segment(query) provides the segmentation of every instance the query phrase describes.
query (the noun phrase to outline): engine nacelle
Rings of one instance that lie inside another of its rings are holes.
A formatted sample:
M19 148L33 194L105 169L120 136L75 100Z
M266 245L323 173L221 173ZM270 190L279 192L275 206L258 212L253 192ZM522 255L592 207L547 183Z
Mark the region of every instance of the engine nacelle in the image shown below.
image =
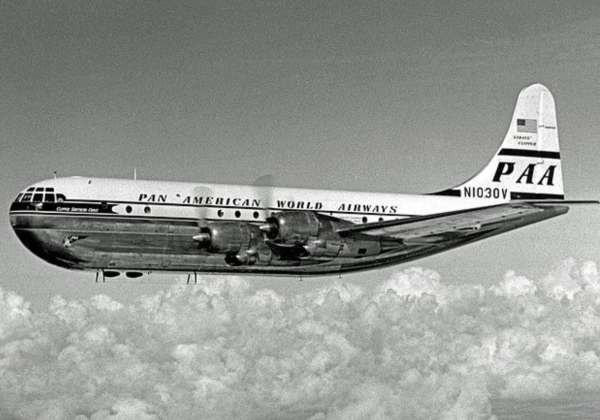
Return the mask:
M265 230L269 239L273 239L277 238L285 242L305 242L310 239L318 236L320 228L320 223L316 214L308 211L290 211L288 212L275 213L267 219L267 223L260 229Z
M303 246L304 250L311 256L316 257L326 257L333 258L338 256L340 252L344 247L343 242L338 240L327 240L317 239L308 241L306 245Z
M287 212L274 213L271 217L267 218L266 223L259 227L271 241L267 243L273 252L281 259L301 259L306 257L329 258L343 257L350 258L357 258L378 255L382 249L380 241L375 238L342 238L336 233L336 229L352 223L307 211L285 211Z
M257 261L256 257L253 253L245 251L240 252L242 253L235 254L231 253L225 255L225 262L229 265L233 266L248 265L252 265Z
M379 255L382 249L381 244L379 240L349 240L344 243L344 246L341 250L339 256L344 257L359 258L369 256Z
M253 245L257 238L261 238L261 231L255 226L247 223L227 222L217 222L208 224L207 226L202 228L199 235L194 236L194 239L199 242L202 247L206 248L209 252L229 254L236 254L243 250L250 248Z
M310 256L331 258L338 257L358 258L377 255L381 252L381 243L377 240L355 240L351 239L337 240L328 240L318 239L309 241L303 247Z

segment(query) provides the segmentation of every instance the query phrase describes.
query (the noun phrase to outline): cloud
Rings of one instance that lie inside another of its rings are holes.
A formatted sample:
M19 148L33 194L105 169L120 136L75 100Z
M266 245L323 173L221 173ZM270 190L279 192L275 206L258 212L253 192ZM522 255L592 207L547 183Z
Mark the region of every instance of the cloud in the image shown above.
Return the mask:
M494 286L453 284L434 271L414 267L399 271L371 290L341 282L287 298L269 290L253 290L248 281L238 277L202 278L197 286L177 285L155 295L140 298L135 304L124 305L102 294L83 301L68 301L56 296L46 312L32 312L22 297L0 289L0 417L10 419L123 419L204 418L287 419L490 418L492 398L548 398L566 392L600 390L600 283L596 263L568 259L548 275L536 281L510 271Z

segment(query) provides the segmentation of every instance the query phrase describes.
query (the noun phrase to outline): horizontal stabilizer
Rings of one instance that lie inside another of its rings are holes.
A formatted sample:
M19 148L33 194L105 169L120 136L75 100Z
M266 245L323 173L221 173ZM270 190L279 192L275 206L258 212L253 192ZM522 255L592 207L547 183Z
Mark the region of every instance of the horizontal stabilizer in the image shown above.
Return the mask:
M600 200L524 200L522 201L513 201L516 202L520 202L539 205L545 205L543 204L552 205L596 205L600 204Z

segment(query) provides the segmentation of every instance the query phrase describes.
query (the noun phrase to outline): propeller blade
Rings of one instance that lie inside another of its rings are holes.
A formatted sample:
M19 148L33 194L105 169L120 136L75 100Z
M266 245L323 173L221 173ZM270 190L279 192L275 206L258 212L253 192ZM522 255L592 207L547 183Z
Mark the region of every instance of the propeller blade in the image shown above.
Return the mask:
M271 209L273 205L273 197L274 176L271 174L265 174L254 181L252 185L254 186L256 195L259 199L263 216L266 222L260 225L259 229L265 234L268 239L272 239L277 236L278 226L275 221L271 219Z
M203 186L196 186L193 190L192 202L194 205L194 212L199 233L195 235L191 238L197 242L200 248L207 247L211 244L211 237L208 232L207 219L211 217L210 208L205 206L204 203L207 197L212 196L212 191L210 188Z
M266 174L261 176L254 181L252 185L254 187L256 195L259 200L261 207L261 209L264 213L265 218L270 215L270 208L272 204L272 198L274 182L274 176L271 174Z
M207 197L212 196L212 190L205 186L195 186L193 190L192 204L194 204L194 210L195 216L198 221L199 225L202 223L202 226L205 226L205 220L211 216L210 207L205 206L204 203Z

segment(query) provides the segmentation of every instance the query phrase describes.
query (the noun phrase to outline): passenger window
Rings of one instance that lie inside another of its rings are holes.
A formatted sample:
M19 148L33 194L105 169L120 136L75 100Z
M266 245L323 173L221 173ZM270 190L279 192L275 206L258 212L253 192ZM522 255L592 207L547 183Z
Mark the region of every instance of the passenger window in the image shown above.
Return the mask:
M125 210L126 210L127 213L131 213L132 209L132 207L130 206L126 206Z
M364 223L367 223L368 220L366 216L365 215L362 219L363 224Z
M36 202L41 202L43 199L43 194L41 193L35 193L33 197L33 201Z
M219 209L217 213L218 215L218 217L223 217L224 213L223 210Z
M147 205L144 209L144 213L147 214L149 214L151 211L150 207L148 206Z
M241 216L241 212L238 210L236 210L235 213L235 217L238 218Z
M54 202L55 200L54 194L50 193L46 193L45 196L45 201L48 202Z
M258 211L254 211L253 214L254 219L258 219L259 217L259 213Z
M22 202L27 202L31 201L32 194L30 193L25 193L22 199Z

